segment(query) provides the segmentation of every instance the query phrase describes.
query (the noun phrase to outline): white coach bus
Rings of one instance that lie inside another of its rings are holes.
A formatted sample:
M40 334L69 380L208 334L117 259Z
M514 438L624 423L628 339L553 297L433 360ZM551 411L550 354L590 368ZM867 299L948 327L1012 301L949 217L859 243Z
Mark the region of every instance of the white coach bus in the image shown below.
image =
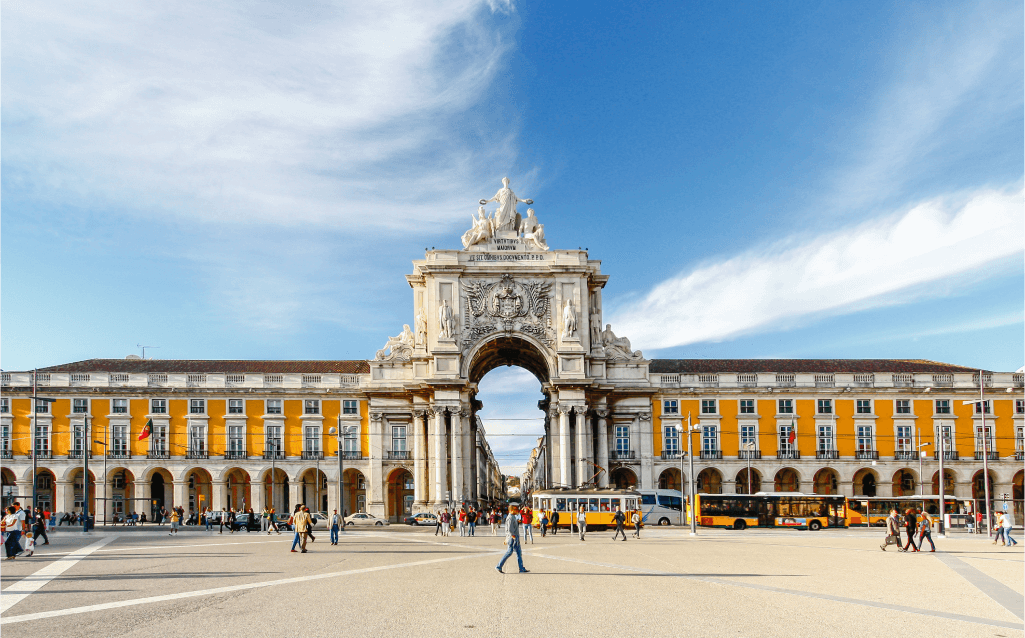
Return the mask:
M681 492L677 490L665 490L661 489L647 490L637 490L641 495L641 506L643 525L683 525L683 500Z

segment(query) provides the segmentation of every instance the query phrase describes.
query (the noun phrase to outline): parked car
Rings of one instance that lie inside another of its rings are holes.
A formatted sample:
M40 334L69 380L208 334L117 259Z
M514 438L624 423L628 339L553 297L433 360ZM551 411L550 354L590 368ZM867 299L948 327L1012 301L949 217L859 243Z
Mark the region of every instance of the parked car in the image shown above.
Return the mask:
M292 525L288 522L291 515L285 514L275 514L274 517L279 531L293 531Z
M380 526L390 525L388 521L384 519L378 518L368 513L360 512L351 515L345 518L345 525L348 526L359 525L363 526L367 525Z
M432 513L426 512L422 512L414 515L406 516L403 521L405 523L409 525L424 526L436 526L437 522L437 517Z
M244 530L247 532L256 531L260 531L261 525L260 515L247 513L238 513L236 517L234 524L231 526L233 531L240 531Z

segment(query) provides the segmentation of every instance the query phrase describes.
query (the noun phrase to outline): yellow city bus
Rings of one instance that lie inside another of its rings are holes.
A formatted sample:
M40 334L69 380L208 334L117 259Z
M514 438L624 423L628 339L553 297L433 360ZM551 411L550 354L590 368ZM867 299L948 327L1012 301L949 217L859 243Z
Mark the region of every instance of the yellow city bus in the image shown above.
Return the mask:
M630 520L632 512L640 509L641 496L639 492L631 490L593 488L591 489L553 489L537 491L532 494L533 525L540 526L542 512L549 512L549 520L553 511L559 512L559 529L575 526L579 506L586 506L587 529L592 530L606 529L615 525L614 520L615 511L618 506L626 516L626 527L632 527Z
M798 493L758 493L753 495L731 494L699 494L695 497L698 514L697 522L700 526L727 528L742 530L748 527L768 527L818 530L824 528L848 528L846 500L845 496L825 495L813 495Z
M917 511L924 510L934 516L939 515L939 497L935 495L917 496L883 497L873 497L857 496L848 498L848 511L849 525L856 526L885 526L885 520L891 509L896 509L902 514L909 508L913 508ZM962 501L950 496L944 496L946 514L955 514L961 512Z

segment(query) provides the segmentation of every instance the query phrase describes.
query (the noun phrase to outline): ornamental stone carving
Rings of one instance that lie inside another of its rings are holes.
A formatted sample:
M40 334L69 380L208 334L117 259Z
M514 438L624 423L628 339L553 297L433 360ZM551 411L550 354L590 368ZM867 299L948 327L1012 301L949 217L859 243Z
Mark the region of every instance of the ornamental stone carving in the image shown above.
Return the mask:
M572 338L576 336L577 324L577 320L576 313L573 307L571 300L567 299L563 312L563 323L564 325L562 337L567 338Z
M605 329L602 333L602 345L604 346L607 357L611 360L643 360L643 355L641 351L632 351L629 339L625 337L617 337L611 328L611 324L607 324Z
M410 359L414 345L414 335L408 324L404 324L402 333L395 337L389 337L383 349L377 351L375 359L379 361L387 361L392 360L407 361Z
M497 281L471 279L461 281L466 306L464 314L466 325L463 334L463 346L466 350L482 338L492 333L518 331L532 336L550 347L554 341L550 308L551 281L516 280L507 274Z
M440 339L453 339L455 332L455 322L452 308L448 304L448 300L443 300L438 312L440 331Z

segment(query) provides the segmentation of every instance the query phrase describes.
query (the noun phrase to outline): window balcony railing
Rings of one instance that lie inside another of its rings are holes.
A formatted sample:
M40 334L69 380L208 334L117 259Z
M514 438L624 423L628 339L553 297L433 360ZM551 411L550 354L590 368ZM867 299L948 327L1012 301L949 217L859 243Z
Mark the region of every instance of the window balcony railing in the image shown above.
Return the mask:
M894 460L917 460L917 455L915 451L909 450L897 450L894 454Z
M80 450L76 451L70 451L67 457L69 460L82 459L83 457L83 452ZM92 453L89 453L89 458L92 459Z
M744 460L747 459L756 460L761 459L761 451L757 450L738 450L738 459Z
M838 459L839 457L838 451L834 450L816 450L816 459Z
M722 450L704 450L704 449L700 451L700 459L722 459Z
M989 451L991 452L984 453L980 451L976 451L974 456L976 460L983 460L983 456L985 455L987 460L999 460L999 456L997 452Z
M37 450L34 454L35 458L40 459L52 459L52 454L50 450ZM31 452L28 456L29 459L31 459L33 455Z
M224 460L244 460L248 458L248 453L244 450L226 450L224 454Z
M8 460L13 459L13 454L12 450L0 450L0 459Z
M170 455L168 451L151 450L151 451L147 453L147 459L156 460L170 460Z
M779 450L777 453L777 459L781 459L794 460L800 459L800 452L797 450Z
M957 451L947 450L943 452L943 460L959 460L959 454ZM934 460L939 460L940 454L938 451L933 453Z
M1015 452L1015 454L1014 459L1020 461L1025 460L1025 451L1021 450ZM6 458L11 458L9 457L3 457Z
M685 452L677 451L667 451L663 450L661 454L661 460L678 460L682 458L685 458L686 454Z
M397 451L393 450L394 451L385 451L385 460L407 460L410 458L410 454L408 450L401 450Z
M629 450L616 450L610 452L610 460L633 460L635 457L634 452Z
M205 451L199 451L191 450L186 452L185 459L209 459L209 454Z
M325 457L323 451L314 451L304 450L301 454L302 460L321 460Z
M859 450L855 452L855 458L861 460L879 460L879 452L871 450Z
M127 451L112 451L107 453L107 459L131 459L131 452Z
M348 450L342 452L342 456L344 460L362 460L365 458L360 450Z
M281 450L274 451L265 451L263 455L264 460L284 460L286 457L285 452Z

